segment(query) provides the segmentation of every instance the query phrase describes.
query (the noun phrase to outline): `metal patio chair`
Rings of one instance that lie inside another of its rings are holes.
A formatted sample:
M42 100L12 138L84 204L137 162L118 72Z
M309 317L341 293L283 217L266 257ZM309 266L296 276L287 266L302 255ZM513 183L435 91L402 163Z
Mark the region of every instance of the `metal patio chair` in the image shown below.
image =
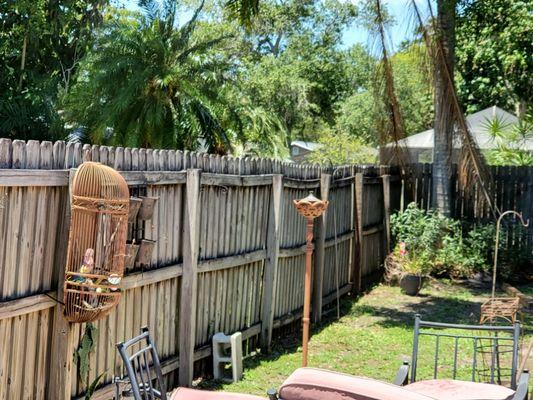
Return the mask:
M439 369L443 366L438 362L442 355L442 342L446 339L452 341L453 361L451 368L451 379L456 379L458 372L459 348L463 342L469 343L469 354L471 358L468 366L470 382L482 382L499 385L507 383L515 393L513 400L527 400L529 375L529 371L521 371L518 378L520 323L516 322L512 325L502 326L480 325L465 325L423 321L419 315L415 315L415 321L413 346L411 364L406 362L400 368L395 379L394 384L403 386L417 382L417 371L420 361L420 338L424 336L435 338L433 364L433 380L439 380ZM464 357L460 363L462 368L465 368ZM507 366L503 365L507 362Z
M314 400L363 399L381 400L394 398L410 400L469 399L528 400L529 371L523 371L517 379L520 326L518 322L511 326L461 325L424 321L416 314L411 366L407 361L400 368L392 385L381 381L324 370L309 368L299 368L282 385L279 392L274 389L267 391L270 400L290 400L299 399ZM422 363L428 357L421 357L421 349L429 346L421 346L420 339L423 335L435 339L433 363L432 367L433 379L427 380L417 380L417 371ZM453 359L449 372L449 379L442 379L441 361L446 358ZM472 359L465 363L465 358L458 353L466 348ZM455 380L457 378L464 378L468 373L468 381ZM501 385L507 378L510 388ZM507 368L503 366L506 361L510 364ZM481 379L492 384L481 383Z
M115 378L116 392L115 399L119 400L121 395L133 396L134 400L152 400L154 399L167 400L166 390L162 375L161 366L155 344L146 326L141 329L141 334L125 342L118 343L117 348L123 361L127 376L126 378ZM130 388L125 391L121 391L121 384L129 384Z

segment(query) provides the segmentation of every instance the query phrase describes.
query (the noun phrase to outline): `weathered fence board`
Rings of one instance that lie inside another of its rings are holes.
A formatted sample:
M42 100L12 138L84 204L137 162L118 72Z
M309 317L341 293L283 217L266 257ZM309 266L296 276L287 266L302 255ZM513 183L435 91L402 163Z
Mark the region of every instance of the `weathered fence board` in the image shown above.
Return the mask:
M525 219L533 220L533 167L495 166L489 168L492 177L492 181L489 190L493 204L502 212L508 210L514 210L522 213ZM457 183L457 168L453 167L452 179L454 183L452 196L454 206L452 216L457 219L474 223L481 223L494 222L494 217L487 204L483 201L484 197L479 186L475 183L469 195L462 193ZM427 209L431 208L431 187L432 177L431 164L416 164L413 169L414 173L410 183L415 188L413 201L417 203L420 208ZM518 230L513 228L505 229L502 233L505 238L509 250L518 250L526 252L533 260L533 223L530 223L524 235L519 235Z
M275 330L300 319L303 300L305 221L295 210L292 200L306 196L310 190L329 199L330 207L320 227L315 244L321 273L316 278L315 315L320 316L322 308L358 285L354 281L360 275L363 280L379 270L383 255L385 216L382 182L375 170L354 166L341 167L334 170L264 159L223 157L183 151L121 148L74 143L28 142L0 139L0 339L0 399L82 398L91 381L104 372L103 385L95 394L94 399L109 399L112 395L112 379L123 372L115 348L116 343L138 334L141 327L147 325L153 333L162 359L164 373L170 386L190 383L195 371L208 372L210 366L202 361L211 354L210 341L213 333L242 331L248 348L269 347ZM109 316L94 323L98 333L94 351L89 358L90 371L82 382L74 355L85 332L86 324L68 324L62 316L62 283L68 234L69 178L80 163L93 160L107 164L122 172L133 195L158 196L153 219L138 226L145 238L157 241L151 263L147 268L128 271L122 282L123 296L119 305ZM356 185L355 172L361 173L361 186ZM360 211L356 207L356 195L361 198Z

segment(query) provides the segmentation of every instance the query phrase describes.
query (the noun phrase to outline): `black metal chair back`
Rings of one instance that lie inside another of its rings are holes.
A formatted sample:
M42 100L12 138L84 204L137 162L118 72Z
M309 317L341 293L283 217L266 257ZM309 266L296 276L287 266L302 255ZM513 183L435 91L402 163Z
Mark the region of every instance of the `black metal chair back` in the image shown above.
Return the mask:
M458 371L458 362L461 368L467 368L471 370L471 380L502 384L502 378L507 378L512 390L516 390L516 379L518 364L518 354L520 334L520 323L516 322L509 326L469 325L465 325L431 322L421 320L420 316L416 314L415 321L412 360L410 383L416 382L419 357L420 337L425 336L435 337L435 350L433 364L433 379L438 379L440 367L438 359L453 355L452 379L456 379ZM459 359L458 352L460 347L467 348L470 358L467 363L463 356ZM509 367L501 367L505 363L510 363ZM442 346L446 338L446 346ZM462 343L467 341L467 345Z
M167 400L166 392L159 359L155 344L151 336L147 327L142 327L140 335L122 343L117 344L117 348L122 359L131 385L131 393L135 400L152 400L156 399Z

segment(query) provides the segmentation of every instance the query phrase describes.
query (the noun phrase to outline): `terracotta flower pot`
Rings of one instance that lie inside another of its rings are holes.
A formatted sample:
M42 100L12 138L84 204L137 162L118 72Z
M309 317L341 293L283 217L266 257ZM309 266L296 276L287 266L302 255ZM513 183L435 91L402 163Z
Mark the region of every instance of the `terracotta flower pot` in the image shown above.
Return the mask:
M138 219L143 220L149 220L152 218L154 211L155 204L158 199L158 197L141 196L140 199L142 200L142 204L137 215Z
M416 296L421 289L424 282L424 277L419 275L411 274L407 274L401 277L400 286L404 293L411 296Z
M140 246L137 244L128 244L130 243L126 244L125 259L125 267L126 271L133 269L137 256L139 249Z
M142 239L140 245L138 253L137 252L136 264L143 265L149 265L151 261L152 257L153 250L155 246L156 241L146 239Z
M128 222L130 223L134 222L137 217L137 215L141 206L143 202L142 199L134 197L130 197L129 204L129 211Z

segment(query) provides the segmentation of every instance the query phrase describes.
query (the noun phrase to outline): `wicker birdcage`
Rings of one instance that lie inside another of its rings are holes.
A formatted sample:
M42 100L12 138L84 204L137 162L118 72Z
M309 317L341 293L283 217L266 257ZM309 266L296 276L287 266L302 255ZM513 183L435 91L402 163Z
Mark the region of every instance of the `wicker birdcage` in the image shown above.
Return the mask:
M127 184L122 176L112 168L95 162L85 162L78 167L72 184L71 217L67 261L65 272L64 292L65 314L66 319L72 322L89 322L106 316L118 304L121 294L119 285L123 275L124 268L129 206L129 192Z

